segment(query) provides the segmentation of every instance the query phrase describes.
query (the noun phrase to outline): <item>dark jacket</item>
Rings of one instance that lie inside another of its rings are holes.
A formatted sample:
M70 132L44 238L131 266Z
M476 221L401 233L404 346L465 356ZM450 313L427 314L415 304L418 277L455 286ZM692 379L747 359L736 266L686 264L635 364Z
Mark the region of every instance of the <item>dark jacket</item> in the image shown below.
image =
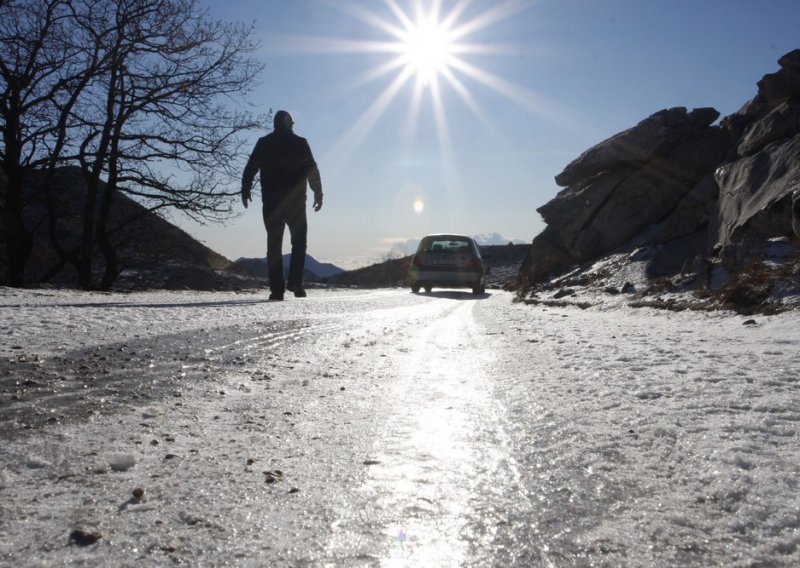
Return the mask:
M306 138L297 135L290 131L276 131L258 140L245 168L242 180L242 188L249 191L256 173L260 171L260 180L263 201L266 205L283 203L288 200L305 202L307 181L316 195L321 198L322 189L319 171Z

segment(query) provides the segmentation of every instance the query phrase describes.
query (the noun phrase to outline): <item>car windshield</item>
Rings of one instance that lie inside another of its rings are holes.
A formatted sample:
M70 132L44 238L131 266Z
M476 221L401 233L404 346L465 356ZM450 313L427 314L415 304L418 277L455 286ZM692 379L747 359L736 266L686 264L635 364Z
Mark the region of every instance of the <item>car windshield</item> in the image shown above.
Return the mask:
M470 248L469 241L462 239L455 239L444 237L442 238L435 238L423 241L419 251L424 252L457 253L470 253L471 249Z

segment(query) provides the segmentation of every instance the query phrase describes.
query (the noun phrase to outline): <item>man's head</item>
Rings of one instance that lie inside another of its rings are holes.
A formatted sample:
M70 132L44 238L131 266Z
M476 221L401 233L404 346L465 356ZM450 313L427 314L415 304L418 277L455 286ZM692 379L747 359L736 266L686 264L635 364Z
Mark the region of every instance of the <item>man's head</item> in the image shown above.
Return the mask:
M280 110L275 114L274 119L274 127L275 131L287 131L291 132L294 122L292 117L288 111Z

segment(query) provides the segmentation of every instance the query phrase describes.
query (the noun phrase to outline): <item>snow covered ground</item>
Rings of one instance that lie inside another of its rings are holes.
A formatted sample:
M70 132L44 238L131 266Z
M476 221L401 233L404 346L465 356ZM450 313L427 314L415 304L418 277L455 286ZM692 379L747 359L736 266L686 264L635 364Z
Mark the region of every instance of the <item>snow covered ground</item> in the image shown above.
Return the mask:
M0 289L0 565L210 565L603 565L800 565L800 443L800 336L796 311L774 316L741 317L727 312L674 312L627 308L615 295L587 309L514 304L509 293L494 291L482 297L444 291L419 296L397 288L367 292L311 290L307 299L265 303L265 293L162 292L113 294Z

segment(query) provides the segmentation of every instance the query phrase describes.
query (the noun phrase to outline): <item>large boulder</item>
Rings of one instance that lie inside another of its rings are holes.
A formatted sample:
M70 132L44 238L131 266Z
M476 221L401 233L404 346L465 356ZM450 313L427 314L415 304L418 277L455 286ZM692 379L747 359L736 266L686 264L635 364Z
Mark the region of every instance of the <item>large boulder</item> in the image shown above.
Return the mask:
M531 285L545 279L550 275L565 270L571 263L571 256L564 246L559 236L552 227L546 226L544 230L534 238L527 255L520 268L520 276L524 286Z
M800 49L780 57L778 71L764 76L758 84L758 94L715 127L718 112L708 107L689 112L681 107L661 110L637 124L587 150L556 176L556 184L566 187L538 210L548 226L535 238L521 272L522 282L532 284L608 254L643 246L651 248L648 273L653 277L688 270L704 270L721 259L730 272L742 267L757 254L758 241L800 233Z
M758 82L758 97L761 102L768 106L780 103L788 98L800 95L800 49L797 49L782 56L778 61L781 68L777 73L767 74Z
M738 147L738 155L743 156L751 156L769 144L790 138L800 130L800 97L783 101L765 116L751 123L746 129L743 137Z
M555 178L558 185L564 187L579 183L600 173L626 168L635 168L650 161L659 153L665 153L709 126L719 117L719 113L713 108L696 109L689 113L685 107L677 107L657 112L633 127L604 141L585 152L570 164Z
M800 238L800 188L798 188L793 191L792 198L792 226L796 237Z
M576 181L538 210L548 226L545 236L533 242L531 268L538 273L554 272L596 257L623 245L648 228L665 220L703 178L707 178L729 151L728 136L710 124L719 114L713 109L698 109L688 113L684 107L659 111L635 127L597 145L568 166L557 178L557 182ZM670 239L663 228L662 240Z
M793 191L800 187L800 133L784 143L776 142L769 145L759 152L724 165L717 170L715 178L720 189L718 204L709 231L709 244L726 247L736 243L753 241L792 233L791 200Z
M652 231L648 233L646 241L658 245L667 243L675 239L679 239L706 229L713 213L719 192L719 187L713 175L709 174L691 189L680 201L677 206L664 221L654 226Z

